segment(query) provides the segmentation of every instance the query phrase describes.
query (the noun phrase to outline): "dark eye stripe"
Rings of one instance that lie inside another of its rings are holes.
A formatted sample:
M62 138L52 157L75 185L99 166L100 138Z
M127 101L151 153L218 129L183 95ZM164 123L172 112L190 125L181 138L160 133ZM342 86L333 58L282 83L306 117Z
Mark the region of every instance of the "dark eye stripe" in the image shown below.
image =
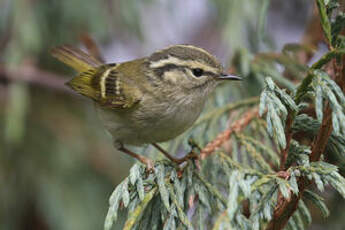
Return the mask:
M157 76L161 77L159 78L163 77L164 72L168 72L175 69L183 71L187 68L191 70L193 73L193 68L192 70L189 66L183 65L178 65L170 63L169 63L165 65L160 67L154 68L153 69L153 70ZM208 71L203 71L202 75L207 76L216 77L217 75L216 73Z
M165 72L168 72L175 69L178 69L183 71L186 66L181 66L174 64L168 63L170 64L167 64L163 66L155 68L152 70L156 73L155 74L161 78L162 78Z

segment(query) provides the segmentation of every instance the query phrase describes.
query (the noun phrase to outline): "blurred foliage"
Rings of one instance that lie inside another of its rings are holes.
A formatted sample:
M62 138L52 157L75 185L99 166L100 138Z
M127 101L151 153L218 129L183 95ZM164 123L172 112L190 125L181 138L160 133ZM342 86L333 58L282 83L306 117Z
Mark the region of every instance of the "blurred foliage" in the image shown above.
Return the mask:
M167 219L166 230L178 226L180 219L183 227L196 223L199 229L206 229L205 219L209 225L213 221L219 226L227 222L227 218L236 216L236 224L247 224L239 209L228 209L228 203L238 199L248 198L248 186L265 182L265 186L255 191L252 201L273 199L278 190L285 194L287 186L294 186L293 176L288 182L276 177L259 177L250 171L241 171L235 162L240 162L250 168L271 171L271 164L275 170L279 160L274 150L280 147L268 138L270 134L284 147L282 132L274 129L267 134L265 121L258 119L242 134L231 138L233 154L232 158L221 152L202 164L202 168L207 169L221 165L218 170L198 172L197 166L189 162L182 181L178 184L176 169L164 161L158 161L156 174L140 182L142 166L135 164L131 169L129 179L121 182L128 174L130 165L133 161L114 151L109 136L104 132L90 103L65 91L53 87L47 88L23 77L23 81L11 81L10 71L28 71L23 67L30 66L36 69L66 74L70 71L51 58L48 51L55 45L67 43L79 45L80 36L90 34L103 48L133 39L137 42L136 46L123 48L135 49L147 40L143 24L147 14L155 14L157 9L149 6L168 4L168 1L146 0L113 0L91 1L77 0L1 0L0 5L0 109L0 171L0 229L101 229L107 212L108 197L115 186L122 191L121 196L113 197L111 206L122 205L134 212L126 222L126 213L119 211L116 230L124 224L129 228L140 222L138 214L147 207L159 213L145 214L168 216L168 210L174 214ZM200 146L204 146L228 125L229 113L232 121L241 117L247 109L260 101L258 97L264 87L268 98L262 105L279 109L277 114L271 109L266 118L278 129L284 122L286 110L295 109L295 105L287 103L289 95L293 95L296 83L308 72L308 66L295 63L300 50L316 51L308 45L289 44L284 47L282 52L276 53L273 36L267 32L267 19L270 11L285 10L272 8L269 0L209 0L198 3L207 8L207 22L195 25L196 32L212 30L219 39L219 48L230 51L223 54L233 70L245 78L242 84L222 85L208 102L203 115L194 127L181 136L162 146L180 156L192 148L187 141L190 137ZM343 133L343 115L339 112L343 100L334 84L324 77L325 72L318 72L310 76L310 92L304 96L317 104L315 117L296 117L293 130L308 129L311 136L317 132L322 117L320 101L328 100L333 104L334 120L339 121L338 133ZM344 220L339 213L344 213L344 203L337 194L325 186L326 200L311 191L307 196L324 214L328 214L326 204L330 210L330 217L325 225L340 229L345 225ZM344 37L340 33L344 25L344 15L340 13L329 21L330 7L321 12L324 31L329 42L337 49L344 48ZM298 211L289 224L303 221L310 223L311 214L315 223L325 222L306 200L299 203ZM344 140L332 134L327 150L335 154L329 156L331 162L337 162L342 175L344 167L343 150L339 146ZM179 195L182 190L187 192L185 198L196 193L200 201L193 212L185 215L182 209L189 206ZM292 147L302 153L287 161L305 162L308 151L305 146L294 142ZM251 220L257 221L257 215L269 219L269 211L273 209L260 203ZM324 179L312 174L321 189L329 174L338 176L338 170L331 167ZM211 220L206 213L210 211L226 210L226 215L220 215L217 220ZM135 149L151 156L160 157L150 148ZM306 174L319 164L295 168ZM183 0L175 2L181 7L169 7L170 11L185 10ZM301 4L312 6L306 1L292 1L296 11ZM152 186L151 192L143 193L140 183ZM176 182L166 184L164 176L168 174ZM197 42L203 38L197 37L184 42ZM114 212L110 212L106 221L113 220ZM230 180L225 183L219 180L219 175ZM271 80L264 80L269 75L275 83L273 89ZM229 187L228 183L239 182L237 186ZM319 4L337 2L319 0ZM217 193L214 187L221 188L222 194ZM278 184L275 190L265 189ZM153 30L157 37L162 31ZM287 79L286 71L293 77Z
M236 0L230 1L218 0L214 0L216 5L219 10L220 19L218 22L220 26L224 28L223 33L224 39L234 48L247 47L250 51L255 53L262 49L264 45L269 45L268 41L268 37L265 37L265 29L267 13L270 4L270 0L261 0L249 2L249 1Z

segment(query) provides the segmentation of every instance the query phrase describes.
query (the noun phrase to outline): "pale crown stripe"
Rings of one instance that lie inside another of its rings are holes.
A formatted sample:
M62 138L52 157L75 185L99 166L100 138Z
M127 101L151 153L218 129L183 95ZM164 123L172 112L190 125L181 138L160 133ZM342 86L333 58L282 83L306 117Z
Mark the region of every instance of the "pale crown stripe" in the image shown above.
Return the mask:
M170 46L162 50L166 50L173 47L179 47L192 49L197 50L200 52L206 54L204 55L210 56L210 54L208 52L201 48L190 45L172 45L174 46Z
M211 55L203 49L201 48L190 45L176 45L176 47L184 47L189 48L200 51L201 52L207 55L207 56Z
M205 71L214 72L212 73L217 73L217 69L207 65L199 62L200 61L186 60L182 60L172 56L169 56L168 58L153 62L150 63L150 68L159 68L164 66L168 64L174 64L180 66L187 66L191 68L201 68Z

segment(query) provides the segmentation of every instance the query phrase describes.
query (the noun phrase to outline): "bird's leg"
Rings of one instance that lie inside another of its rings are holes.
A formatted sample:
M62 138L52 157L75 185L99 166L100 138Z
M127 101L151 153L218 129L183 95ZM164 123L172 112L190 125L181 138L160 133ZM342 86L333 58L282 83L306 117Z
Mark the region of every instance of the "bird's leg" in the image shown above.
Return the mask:
M130 156L135 158L141 162L146 165L147 169L149 172L153 171L154 166L154 162L150 159L144 156L142 156L131 151L123 146L123 144L118 144L120 145L116 146L118 150Z
M185 156L181 158L176 158L172 156L168 153L161 147L156 143L152 143L153 146L157 149L165 156L170 160L178 164L182 164L180 163L187 161L187 160L192 158L195 156L191 156L190 154L188 154Z

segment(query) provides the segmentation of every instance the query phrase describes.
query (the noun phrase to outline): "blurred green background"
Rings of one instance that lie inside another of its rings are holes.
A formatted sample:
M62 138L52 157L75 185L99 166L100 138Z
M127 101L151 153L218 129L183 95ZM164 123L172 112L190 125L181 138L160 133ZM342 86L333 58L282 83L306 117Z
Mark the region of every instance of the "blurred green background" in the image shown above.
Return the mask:
M52 47L67 43L80 47L80 38L87 34L97 42L105 59L109 62L117 62L148 55L154 51L168 45L180 43L197 45L206 49L215 54L228 66L235 51L243 47L250 54L281 49L284 44L301 41L306 25L311 18L313 7L312 1L302 0L276 0L271 2L267 0L142 0L102 0L96 1L74 0L0 0L0 218L0 229L102 229L104 219L108 206L108 198L114 188L127 174L133 160L113 150L110 137L102 127L90 102L73 93L63 85L74 73L50 56L49 51ZM326 220L332 226L342 230L345 215L341 208L345 204L338 202L338 196L329 191L331 216L328 220L322 219L319 213L315 212L313 229L324 229ZM244 85L241 89L247 95L257 95L260 90L260 84L248 88Z

